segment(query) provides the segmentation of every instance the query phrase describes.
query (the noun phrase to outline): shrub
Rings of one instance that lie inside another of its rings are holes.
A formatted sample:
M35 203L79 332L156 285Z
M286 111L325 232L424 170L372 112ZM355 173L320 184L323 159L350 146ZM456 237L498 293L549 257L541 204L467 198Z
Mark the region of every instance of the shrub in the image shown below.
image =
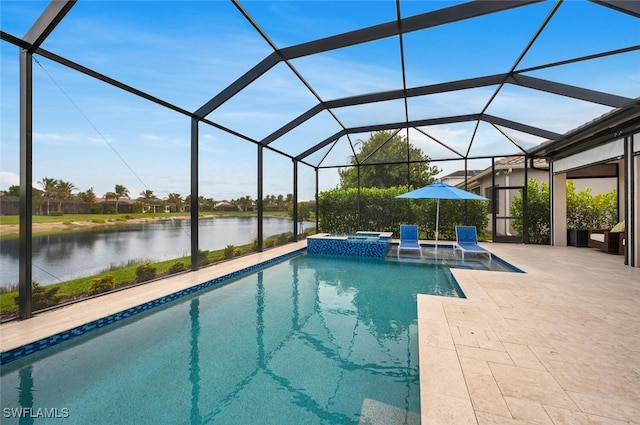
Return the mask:
M88 291L90 295L94 295L113 290L115 287L115 277L109 274L101 277L96 278L92 279L91 287Z
M288 237L286 233L284 233L278 235L276 244L279 245L283 245L287 243L288 241Z
M225 259L228 259L233 257L235 248L234 245L227 245L224 249L223 254Z
M201 266L209 264L211 262L209 258L209 251L207 250L199 250L198 253L198 264Z
M591 192L591 188L587 188L582 191L576 193L575 185L572 180L567 180L567 224L568 228L588 229L609 229L615 225L618 220L617 190L613 189L611 192L592 196Z
M185 262L179 261L170 266L168 270L169 273L172 274L181 272L186 270L186 267L184 263Z
M142 282L150 280L156 277L156 266L149 262L145 262L136 268L136 279L138 282Z
M537 244L548 244L550 236L550 196L548 183L542 182L539 183L536 179L530 178L527 187L527 195L528 199L527 208L528 212L527 221L527 229L528 243ZM521 217L523 214L522 190L520 190L518 195L514 197L513 202L510 208L510 215L514 217ZM513 222L512 226L518 235L522 235L523 229L523 220L518 218Z
M243 250L240 248L235 248L233 255L235 256L239 256L243 254Z
M398 235L400 224L407 223L418 224L420 231L420 239L434 239L437 204L436 200L417 199L413 200L395 198L413 188L401 186L382 189L377 188L345 189L334 189L321 192L318 199L318 231L325 232L352 233L358 230L390 231ZM440 204L439 231L440 239L455 240L455 225L474 225L480 231L488 225L487 201L475 201L442 200Z
M44 309L58 304L63 297L57 294L60 288L58 287L43 287L36 281L32 281L32 309L35 311ZM17 305L19 305L19 296L15 296L14 300Z
M101 218L94 218L90 221L97 224L103 224L105 223L105 219Z

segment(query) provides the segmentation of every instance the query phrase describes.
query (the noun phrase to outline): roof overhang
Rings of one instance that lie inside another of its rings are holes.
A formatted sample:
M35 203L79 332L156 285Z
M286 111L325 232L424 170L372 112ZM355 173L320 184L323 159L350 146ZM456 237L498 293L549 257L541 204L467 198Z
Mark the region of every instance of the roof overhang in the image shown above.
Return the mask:
M640 132L640 98L634 104L626 107L617 109L567 133L560 139L546 142L527 151L528 155L535 157L544 157L554 159L560 159L592 148L617 139Z

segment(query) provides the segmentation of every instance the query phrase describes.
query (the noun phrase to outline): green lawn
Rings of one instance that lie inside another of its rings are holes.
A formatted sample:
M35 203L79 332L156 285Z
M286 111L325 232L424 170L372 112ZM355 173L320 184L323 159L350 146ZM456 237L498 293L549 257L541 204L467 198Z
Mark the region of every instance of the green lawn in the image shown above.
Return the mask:
M171 218L179 217L190 218L190 212L178 212L174 213L137 213L115 214L76 214L54 215L35 215L31 217L34 224L39 223L52 223L91 222L124 221L134 219ZM254 211L246 212L228 212L209 211L199 213L199 217L216 216L255 216L258 214ZM19 224L19 216L16 215L12 216L0 216L0 225L15 225ZM289 217L288 211L268 211L264 215L275 216Z
M61 302L76 298L82 298L86 296L92 286L94 279L110 275L114 276L117 287L129 286L136 283L136 271L140 264L134 264L107 270L95 275L44 286L47 290L57 288L56 296L62 296ZM201 255L206 254L206 258L202 264L208 264L218 262L227 258L251 252L255 249L251 243L240 246L232 246L219 250L201 252ZM15 299L18 295L17 290L0 293L0 314L5 315L15 313L18 308ZM169 275L169 268L178 262L182 262L189 270L192 258L188 257L179 258L153 263L156 268L156 277ZM288 242L292 238L292 234L269 237L265 241L265 245L269 247Z

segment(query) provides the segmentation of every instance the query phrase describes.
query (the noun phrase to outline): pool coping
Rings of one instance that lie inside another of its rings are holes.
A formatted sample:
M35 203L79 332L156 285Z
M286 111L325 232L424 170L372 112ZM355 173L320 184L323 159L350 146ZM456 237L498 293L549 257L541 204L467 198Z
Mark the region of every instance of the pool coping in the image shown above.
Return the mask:
M83 301L78 303L42 312L27 320L6 322L0 325L0 365L4 365L73 338L90 332L194 293L242 276L303 253L306 249L306 240L290 245L251 255L251 259L240 258L196 271L150 282L146 284ZM91 305L110 305L114 299L122 297L129 294L128 303L115 303L110 312L99 308L92 310ZM49 332L52 318L60 322L57 329ZM174 282L184 281L184 285L171 285L166 282ZM85 314L78 314L77 310L84 308ZM139 298L147 292L146 301Z

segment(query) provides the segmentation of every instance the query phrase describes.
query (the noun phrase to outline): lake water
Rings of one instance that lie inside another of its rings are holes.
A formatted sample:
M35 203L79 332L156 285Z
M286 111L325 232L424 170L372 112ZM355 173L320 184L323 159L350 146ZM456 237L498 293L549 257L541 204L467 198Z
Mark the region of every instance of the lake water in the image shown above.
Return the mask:
M33 280L45 285L80 277L93 275L103 271L112 265L126 265L129 261L140 260L160 261L190 255L190 221L186 219L171 219L146 223L111 226L97 231L75 232L46 236L34 235L33 240ZM221 249L228 245L238 246L250 243L257 238L257 217L207 217L199 219L199 246L201 250L214 250ZM0 287L18 284L18 239L0 240ZM293 231L293 221L286 218L264 218L263 223L264 238L269 236ZM315 223L305 223L305 228L313 227Z

